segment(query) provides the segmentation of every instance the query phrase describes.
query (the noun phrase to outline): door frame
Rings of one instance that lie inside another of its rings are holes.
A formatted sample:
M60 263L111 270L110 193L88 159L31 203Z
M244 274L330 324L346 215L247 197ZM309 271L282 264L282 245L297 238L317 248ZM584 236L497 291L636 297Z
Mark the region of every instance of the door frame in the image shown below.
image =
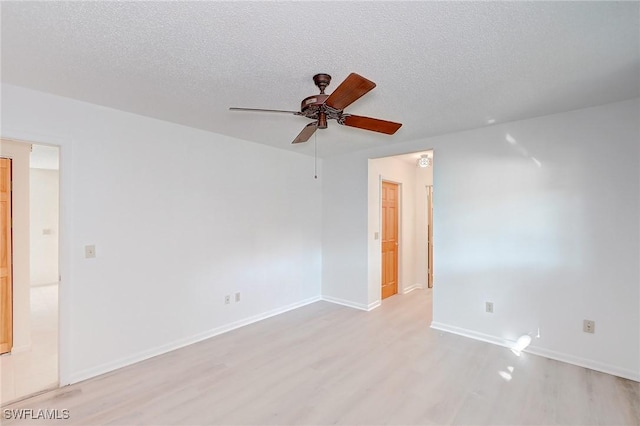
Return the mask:
M30 173L29 166L31 145L4 138L0 142L0 157L11 160L11 243L12 279L11 286L12 340L11 345L8 349L8 353L16 353L28 351L31 347L30 306L30 202L29 185Z
M433 258L434 245L433 241L433 183L430 185L424 185L427 193L427 263L428 267L427 276L427 288L433 288L434 277Z
M404 293L404 283L402 275L403 243L402 233L403 195L403 183L379 174L378 191L378 215L379 219L378 228L378 234L380 237L378 240L378 257L380 266L380 270L378 271L379 281L379 294L378 294L380 302L382 302L382 288L381 284L382 278L382 193L382 183L386 182L398 185L398 264L397 291L396 295Z
M71 370L69 362L71 357L71 338L69 334L70 314L72 310L72 275L71 259L73 236L73 226L74 220L71 199L71 194L73 186L72 175L72 168L73 139L67 134L42 134L9 127L2 129L0 138L22 143L57 147L59 156L59 196L58 265L59 280L58 295L58 387L71 384Z

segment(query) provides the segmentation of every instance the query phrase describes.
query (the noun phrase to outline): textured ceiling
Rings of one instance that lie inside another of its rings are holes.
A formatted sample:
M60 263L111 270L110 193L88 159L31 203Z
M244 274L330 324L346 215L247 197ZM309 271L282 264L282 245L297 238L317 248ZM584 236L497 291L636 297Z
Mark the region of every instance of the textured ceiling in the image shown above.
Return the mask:
M297 110L302 98L318 93L311 76L322 71L334 76L329 93L352 71L377 82L377 88L347 108L347 112L404 123L394 137L346 127L331 121L328 129L316 132L320 157L503 122L575 109L639 96L640 92L639 2L143 2L2 2L2 81L311 155L312 143L291 146L290 142L309 120L291 115L228 112L229 106Z

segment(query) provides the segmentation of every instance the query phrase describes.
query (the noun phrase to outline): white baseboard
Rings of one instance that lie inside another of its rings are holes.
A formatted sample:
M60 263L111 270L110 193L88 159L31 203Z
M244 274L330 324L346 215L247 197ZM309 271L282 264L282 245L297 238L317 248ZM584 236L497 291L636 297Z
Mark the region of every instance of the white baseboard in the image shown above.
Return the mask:
M370 311L379 307L380 305L381 307L381 300L376 300L368 305L367 310L368 311Z
M336 304L365 311L370 311L382 305L380 300L373 301L367 305L338 298L329 296L321 296L321 300Z
M371 311L381 306L381 301L380 299L370 303L367 305L343 299L330 296L321 296L321 299L325 301L345 306L361 310L367 311ZM403 289L402 290L402 295L406 294L414 290L420 289L424 288L419 284L415 284Z
M31 350L31 345L29 342L29 344L18 346L13 346L11 349L10 353L13 354L24 352Z
M640 372L638 372L599 362L535 346L530 346L523 350L523 352L529 353L586 368L605 373L635 381L640 383ZM448 332L466 337L509 348L512 348L515 342L471 330L432 321L431 328L442 331Z
M411 292L412 291L419 289L423 289L422 285L418 284L414 284L406 288L403 288L402 294L407 294Z
M445 324L433 321L431 324L431 328L438 330L447 332L478 340L497 345L510 348L512 342L494 336L481 333L471 330Z
M321 300L344 306L361 310L368 311L378 306L370 307L371 306L338 298L330 296L321 296Z
M37 287L42 287L58 285L60 283L57 281L53 282L37 283L33 283L29 286L32 288Z
M640 382L640 372L635 372L631 370L620 368L616 366L587 359L534 346L529 346L523 351L525 352L555 360L564 362L593 370L624 378L638 382Z
M174 341L170 343L166 344L125 357L115 361L106 363L74 373L69 376L68 384L72 384L98 376L129 365L175 350L198 342L233 330L283 313L321 300L321 296L316 296L278 308L209 330L195 335Z

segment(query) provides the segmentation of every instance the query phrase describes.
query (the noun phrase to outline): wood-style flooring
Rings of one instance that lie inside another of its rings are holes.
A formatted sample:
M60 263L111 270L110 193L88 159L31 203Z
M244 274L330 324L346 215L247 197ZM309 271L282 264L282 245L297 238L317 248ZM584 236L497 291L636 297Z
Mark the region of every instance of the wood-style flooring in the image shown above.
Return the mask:
M3 409L69 409L69 420L48 421L34 420L31 424L100 425L227 425L238 424L275 425L296 424L301 425L454 424L477 425L640 425L640 383L529 354L517 356L508 349L431 329L431 290L418 290L386 299L381 307L368 313L325 302L318 302L90 380L43 394L8 406ZM4 419L6 425L28 423Z
M58 381L58 283L50 285L31 287L30 294L31 345L28 350L0 356L0 403L4 404L44 390L57 387Z

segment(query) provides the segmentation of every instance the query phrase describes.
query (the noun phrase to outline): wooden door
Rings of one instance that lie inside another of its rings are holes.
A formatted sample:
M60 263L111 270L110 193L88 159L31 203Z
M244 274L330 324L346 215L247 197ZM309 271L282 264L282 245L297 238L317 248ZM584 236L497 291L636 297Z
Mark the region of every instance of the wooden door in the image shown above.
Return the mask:
M427 207L428 235L428 287L431 288L433 287L433 187L428 185L427 190Z
M0 353L5 353L11 350L13 342L12 303L12 254L11 199L11 159L0 158Z
M382 300L397 293L398 291L398 191L399 185L389 182L382 182L382 280Z

